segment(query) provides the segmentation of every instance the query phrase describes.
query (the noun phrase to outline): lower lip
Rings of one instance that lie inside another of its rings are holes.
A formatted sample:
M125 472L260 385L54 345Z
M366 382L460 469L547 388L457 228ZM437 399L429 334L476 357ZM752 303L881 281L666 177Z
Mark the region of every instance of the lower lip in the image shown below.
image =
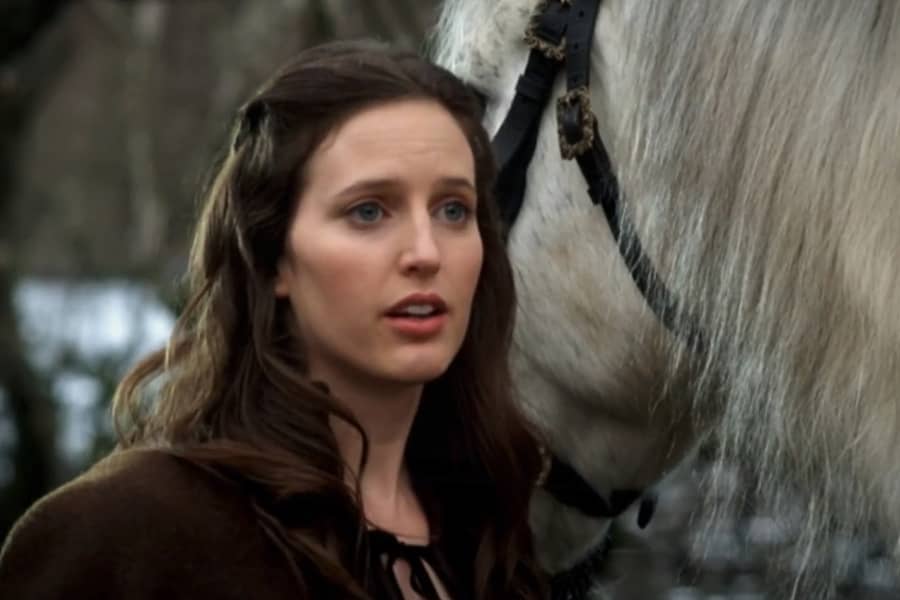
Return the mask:
M437 315L425 318L399 317L388 317L388 321L392 328L399 333L410 336L417 337L426 337L434 335L441 331L447 320L447 313Z

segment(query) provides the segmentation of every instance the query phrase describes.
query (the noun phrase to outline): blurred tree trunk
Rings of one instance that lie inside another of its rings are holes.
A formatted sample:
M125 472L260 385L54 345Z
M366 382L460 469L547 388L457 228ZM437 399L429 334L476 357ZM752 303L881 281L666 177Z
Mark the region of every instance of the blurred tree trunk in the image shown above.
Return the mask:
M54 483L55 435L54 409L47 384L29 362L24 343L19 332L13 298L13 292L17 276L12 260L13 252L7 243L11 238L9 211L17 190L18 157L24 131L47 81L46 76L54 71L50 65L60 59L60 55L52 56L45 54L25 56L25 48L48 28L65 2L58 0L22 0L13 2L7 1L0 12L2 31L0 47L0 388L3 392L8 417L12 422L16 437L10 457L14 470L13 481L4 492L0 501L0 539L4 538L16 517Z
M9 268L0 268L0 365L0 386L5 391L6 408L17 436L10 457L14 470L14 475L11 484L4 489L0 503L0 539L4 538L15 519L35 500L52 487L55 482L54 474L55 456L55 417L50 394L46 383L27 361L24 345L18 334L11 298L15 277Z

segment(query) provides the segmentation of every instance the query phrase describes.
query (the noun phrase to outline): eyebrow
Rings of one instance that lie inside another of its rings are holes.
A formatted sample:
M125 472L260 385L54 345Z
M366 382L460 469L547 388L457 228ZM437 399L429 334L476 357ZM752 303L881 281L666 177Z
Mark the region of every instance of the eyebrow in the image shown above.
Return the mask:
M344 188L335 194L336 198L351 195L356 193L382 189L393 189L403 186L399 180L390 178L377 178L373 179L365 179L354 183ZM473 184L469 179L462 177L442 177L437 182L437 187L456 188L464 188L474 193L476 190Z

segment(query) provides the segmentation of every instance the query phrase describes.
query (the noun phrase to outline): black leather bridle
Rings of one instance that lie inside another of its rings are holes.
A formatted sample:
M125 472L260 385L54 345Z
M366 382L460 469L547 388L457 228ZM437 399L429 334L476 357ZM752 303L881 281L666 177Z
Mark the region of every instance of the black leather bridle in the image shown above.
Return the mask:
M564 66L567 92L556 101L560 151L563 159L575 159L587 185L588 194L593 204L600 206L623 259L635 284L659 320L694 350L699 351L704 343L697 327L683 327L685 316L680 314L677 302L655 271L636 234L624 218L617 180L591 108L589 91L590 59L595 23L601 0L542 0L525 33L525 41L531 48L525 70L519 77L511 106L493 141L499 170L495 192L507 231L513 227L524 200L527 171L536 146L541 117L549 101L558 72ZM676 327L676 317L681 317L682 327Z
M698 328L682 326L693 321L681 313L674 298L657 274L642 248L636 233L624 218L618 184L606 149L598 131L595 115L591 111L589 89L590 61L595 24L601 0L542 0L525 33L525 40L530 48L527 65L517 82L515 95L508 112L492 142L499 168L495 192L507 233L511 230L524 200L528 168L535 149L542 115L549 101L557 75L564 65L567 92L558 99L556 105L560 150L563 159L575 159L587 185L588 194L593 204L600 206L631 277L657 318L694 351L701 351L705 344ZM611 490L604 494L599 493L573 467L550 453L548 470L543 480L543 488L558 501L590 517L611 519L618 516L644 493L636 490ZM608 546L605 542L571 570L553 577L553 589L563 590L561 597L574 598L585 597L591 583L589 575L595 571L600 553L605 556ZM655 500L644 496L637 521L642 528L652 516ZM676 317L681 319L682 327L676 328Z

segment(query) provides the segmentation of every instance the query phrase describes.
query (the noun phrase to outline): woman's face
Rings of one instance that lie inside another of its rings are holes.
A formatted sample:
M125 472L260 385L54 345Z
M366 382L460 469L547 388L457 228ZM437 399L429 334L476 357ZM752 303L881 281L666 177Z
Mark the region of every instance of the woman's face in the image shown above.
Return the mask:
M357 386L428 382L443 373L460 347L468 325L471 306L482 263L482 244L475 217L476 201L474 160L466 137L452 116L436 102L425 100L404 100L371 107L356 114L334 131L313 154L305 170L304 188L288 231L284 256L279 262L275 285L276 295L290 301L305 343L311 377Z

